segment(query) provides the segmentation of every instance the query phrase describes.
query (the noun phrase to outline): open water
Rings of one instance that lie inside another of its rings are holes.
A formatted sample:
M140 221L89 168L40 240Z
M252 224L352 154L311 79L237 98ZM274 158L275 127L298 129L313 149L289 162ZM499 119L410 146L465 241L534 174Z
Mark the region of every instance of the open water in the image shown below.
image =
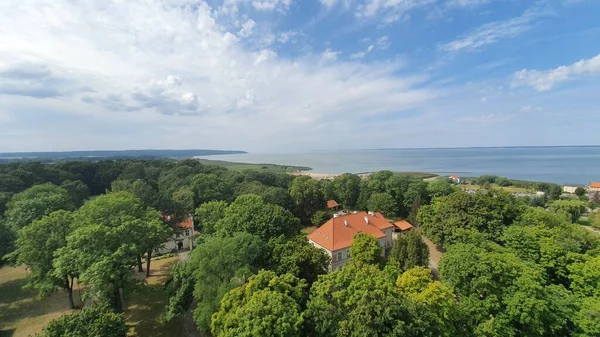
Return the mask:
M413 149L359 150L329 151L318 151L291 153L255 153L207 156L202 158L247 163L265 163L311 167L315 173L360 173L384 170L429 172L445 175L456 174L460 176L475 176L490 174L516 179L535 181L552 182L560 184L574 184L587 185L592 181L600 181L600 146L587 146L583 147L517 147L493 148Z

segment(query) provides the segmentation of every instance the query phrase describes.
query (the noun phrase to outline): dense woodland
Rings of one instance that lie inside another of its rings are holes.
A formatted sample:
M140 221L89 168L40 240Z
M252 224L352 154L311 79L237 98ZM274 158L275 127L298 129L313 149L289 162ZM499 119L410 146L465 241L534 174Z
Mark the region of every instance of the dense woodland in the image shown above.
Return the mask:
M206 336L374 336L600 336L600 236L574 223L595 204L575 198L561 200L555 184L538 184L533 187L548 192L541 198L519 198L490 186L506 184L502 179L482 177L482 190L469 194L445 179L429 182L384 170L364 179L350 173L321 182L308 177L251 170L235 171L190 160L175 161L159 160L98 161L0 164L0 256L5 263L29 266L29 285L45 297L61 288L72 306L74 279L85 285L86 306L80 312L53 320L44 331L45 336L125 336L128 331L122 314L124 297L145 287L133 274L150 271L152 252L173 234L173 224L193 213L198 233L197 246L186 261L176 264L164 291L170 296L161 318L164 325L190 312L199 331ZM322 224L332 215L324 208L327 199L336 199L345 209L380 211L390 219L406 218L418 227L396 239L388 259L383 259L377 240L363 233L356 236L351 250L352 261L343 269L327 274L328 257L320 250L310 245L301 231L308 226ZM439 281L427 267L430 254L420 235L424 235L445 251L439 266ZM171 215L168 223L160 215ZM591 212L590 221L600 218Z

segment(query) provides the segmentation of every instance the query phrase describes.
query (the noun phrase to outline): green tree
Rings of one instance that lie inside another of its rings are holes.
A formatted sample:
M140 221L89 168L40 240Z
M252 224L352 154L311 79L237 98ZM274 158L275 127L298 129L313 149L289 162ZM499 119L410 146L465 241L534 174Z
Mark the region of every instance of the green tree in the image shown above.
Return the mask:
M263 336L270 337L305 336L304 327L303 307L307 297L307 285L305 281L290 274L285 274L278 276L272 271L261 270L258 274L249 278L247 283L232 290L224 296L220 303L220 310L212 316L211 328L213 335L220 337L244 337Z
M139 199L129 192L113 192L96 198L84 204L74 215L73 231L67 238L67 246L57 250L55 264L65 266L73 266L81 272L80 277L81 281L90 286L90 293L98 302L110 304L116 312L122 312L121 291L130 292L137 283L131 276L131 267L135 265L141 266L141 256L146 252L151 252L158 245L162 244L169 233L157 212L149 208L144 207Z
M479 246L472 244L457 244L448 248L440 263L439 269L442 282L453 288L460 301L461 308L475 328L475 336L563 336L568 334L571 317L574 313L573 303L567 290L562 286L551 285L545 286L541 270L534 265L523 262L509 250L489 242Z
M432 204L421 207L418 214L418 221L425 235L435 243L442 246L459 242L475 233L481 233L487 238L494 240L500 240L503 230L517 219L526 207L510 194L497 190L490 191L482 191L475 194L460 192L443 197L434 199Z
M401 271L405 271L414 267L421 266L426 267L429 263L429 251L427 246L422 239L420 233L417 229L414 229L402 234L395 239L393 247L391 251L390 259L399 266Z
M315 247L310 244L305 236L298 236L292 239L288 240L283 237L270 240L269 245L271 248L271 261L272 269L279 274L290 273L298 277L307 281L309 285L316 281L319 275L327 273L329 262L329 257L323 250Z
M582 337L591 337L600 336L600 297L590 297L582 300L582 302L579 311L576 313L574 321L576 326L575 336Z
M219 305L223 296L232 289L244 283L246 279L264 265L267 249L259 238L247 233L235 233L231 236L225 237L209 237L192 251L188 260L184 262L174 270L175 274L168 287L169 302L163 315L164 321L170 321L188 309L192 298L196 300L197 304L193 316L199 331L206 333L210 332L210 324L212 315L219 310Z
M354 174L347 173L335 177L333 181L333 191L339 202L345 207L350 209L354 209L356 207L360 193L361 180L359 176Z
M395 200L390 194L386 193L373 193L369 199L368 204L369 211L380 212L385 216L389 218L393 218L397 216L398 212L398 208Z
M585 196L586 192L586 190L585 189L581 187L577 187L575 190L575 195L580 196Z
M120 180L116 180L111 183L111 191L116 192L120 192L124 191L133 193L137 197L141 200L144 205L148 207L158 207L159 203L159 199L158 192L149 184L143 180L139 179L134 181Z
M4 257L11 252L12 252L14 244L14 234L11 228L5 223L4 219L0 215L0 267L5 263Z
M84 202L90 195L88 187L82 181L78 180L74 181L66 180L59 186L66 190L70 196L73 202L76 207L80 207Z
M266 203L258 195L244 195L239 197L225 209L224 217L214 226L219 235L230 235L241 230L258 236L266 242L273 237L277 237L281 235L292 236L298 233L300 229L300 225L299 220L288 211L279 206Z
M47 184L37 185L15 195L7 205L7 209L5 213L7 223L16 230L18 230L28 225L34 221L57 210L74 210L74 203L66 190L55 185L49 183Z
M586 297L592 297L590 296L600 297L600 256L589 258L583 262L574 263L568 267L571 273L569 276L571 280L571 287L575 295Z
M225 217L225 210L228 206L227 201L211 201L206 203L202 204L196 209L195 214L196 225L203 234L211 234L215 232L215 226L219 220Z
M311 223L316 226L320 226L329 220L332 216L332 212L325 210L320 210L316 212L315 212L311 219Z
M428 184L423 181L416 181L410 183L407 189L403 195L403 204L405 209L411 209L414 207L418 208L423 204L428 203L428 190L427 192Z
M359 233L354 236L352 244L350 248L351 260L353 263L366 264L370 264L379 265L383 263L383 259L382 255L383 251L376 238L368 234L364 233Z
M79 337L84 336L107 337L125 337L129 329L125 323L124 315L111 312L101 307L92 306L91 308L87 308L80 312L68 315L64 315L51 321L44 329L44 337Z
M314 180L309 176L302 175L295 178L290 186L289 193L296 208L304 221L309 221L315 212L326 207L326 203L318 181Z
M175 215L179 218L183 218L193 213L196 204L195 199L195 194L191 188L183 187L173 193L172 198L177 211Z
M406 271L398 277L396 284L402 294L404 295L414 303L418 304L424 312L420 314L423 318L430 321L431 327L435 332L435 336L449 336L470 335L466 326L464 326L459 307L452 289L444 285L438 281L434 281L432 273L428 268L420 267L415 267Z
M232 196L232 191L229 185L215 174L206 174L202 173L192 177L191 182L191 186L196 196L197 202L201 204L206 202L218 200L227 200Z
M431 182L427 185L427 193L431 199L435 198L442 197L449 195L457 191L456 187L455 187L446 179L438 179L440 180L435 180Z
M67 245L67 237L71 232L73 220L73 215L70 211L56 211L35 221L30 225L23 228L18 234L16 242L16 249L11 255L11 257L17 265L26 265L30 271L28 275L28 286L33 288L39 291L39 297L44 298L50 295L58 288L65 289L68 295L70 308L76 307L73 300L73 283L78 274L77 270L58 270L53 266L54 254L58 249Z
M587 208L587 203L579 200L557 200L549 204L549 209L553 212L558 214L562 214L566 215L571 222L575 223L586 210Z
M16 193L20 192L25 189L25 183L20 179L12 175L1 173L0 174L0 191L5 192L9 192Z
M346 337L377 337L400 336L417 336L416 331L420 328L414 317L414 313L409 302L405 300L392 280L376 266L365 264L348 264L341 269L323 276L312 285L306 312L306 320L317 336Z
M593 211L592 213L591 211L588 217L589 222L592 227L600 229L600 211Z

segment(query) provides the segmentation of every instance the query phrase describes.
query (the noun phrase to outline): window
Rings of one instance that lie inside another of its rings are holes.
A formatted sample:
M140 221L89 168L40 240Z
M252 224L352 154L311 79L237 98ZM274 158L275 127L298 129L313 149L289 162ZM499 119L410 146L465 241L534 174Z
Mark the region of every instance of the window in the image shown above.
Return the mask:
M178 233L176 233L175 236L176 238L180 238L180 234Z
M338 261L342 260L342 252L338 252L337 255L337 259Z
M189 236L190 235L190 231L186 229L185 232L185 236Z

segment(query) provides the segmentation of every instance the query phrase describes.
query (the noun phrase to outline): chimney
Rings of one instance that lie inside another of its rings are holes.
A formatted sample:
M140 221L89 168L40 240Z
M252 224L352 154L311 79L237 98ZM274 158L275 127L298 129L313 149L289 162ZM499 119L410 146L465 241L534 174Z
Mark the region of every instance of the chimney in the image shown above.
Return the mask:
M344 220L344 226L347 227L348 227L348 223L347 220Z
M364 219L367 225L368 224L370 223L368 217L365 216Z
M339 217L339 213L338 215L337 213L333 215L333 218L338 218Z
M375 216L375 213L371 211L369 211L368 214L372 216Z

